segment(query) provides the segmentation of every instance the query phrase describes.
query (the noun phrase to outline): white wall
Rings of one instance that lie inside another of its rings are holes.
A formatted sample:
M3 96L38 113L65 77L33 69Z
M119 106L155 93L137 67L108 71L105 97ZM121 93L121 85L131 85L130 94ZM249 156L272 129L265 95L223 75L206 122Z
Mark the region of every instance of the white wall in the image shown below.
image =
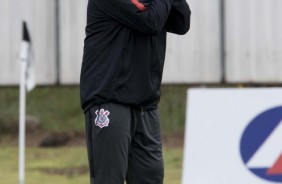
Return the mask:
M11 85L18 84L19 80L19 58L20 44L22 37L22 20L26 20L31 34L31 37L35 55L35 62L37 79L36 79L39 84L54 84L56 80L55 60L56 54L55 39L55 0L0 0L0 25L1 23L0 35L0 85Z
M82 59L83 51L83 45L85 36L86 16L87 0L60 0L60 60L60 82L63 84L79 84L79 79Z
M221 64L220 58L221 54L220 47L220 23L219 0L187 0L188 3L192 12L191 19L191 27L189 32L185 36L181 36L170 34L168 33L166 62L165 64L163 80L164 83L202 83L200 82L209 83L215 83L220 82L221 74Z
M26 19L30 30L34 49L37 80L40 84L55 84L58 79L61 84L78 84L82 58L86 19L86 8L88 0L59 0L59 31L60 39L56 42L56 0L0 0L0 85L16 85L19 80L19 65L18 61L21 36L21 21ZM231 83L246 83L250 82L261 83L282 83L282 15L282 0L225 0L225 6L226 20L224 24L226 33L225 41L226 69L226 82ZM163 79L163 83L220 83L222 70L221 57L222 51L220 45L221 41L220 28L221 23L220 12L220 0L187 0L192 10L191 29L187 35L183 36L168 34L166 60ZM55 56L59 50L59 61ZM56 68L58 60L60 68ZM55 44L59 42L59 48Z
M282 82L282 4L282 0L226 0L226 60L227 82L256 82L260 83L267 82Z

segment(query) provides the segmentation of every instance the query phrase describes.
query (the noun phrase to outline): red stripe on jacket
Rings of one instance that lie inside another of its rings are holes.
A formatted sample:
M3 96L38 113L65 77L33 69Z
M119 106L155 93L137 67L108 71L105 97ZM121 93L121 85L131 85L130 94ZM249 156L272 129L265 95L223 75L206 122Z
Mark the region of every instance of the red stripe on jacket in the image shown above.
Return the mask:
M138 1L140 0L131 0L132 3L141 11L145 11L146 9L146 8L143 4Z

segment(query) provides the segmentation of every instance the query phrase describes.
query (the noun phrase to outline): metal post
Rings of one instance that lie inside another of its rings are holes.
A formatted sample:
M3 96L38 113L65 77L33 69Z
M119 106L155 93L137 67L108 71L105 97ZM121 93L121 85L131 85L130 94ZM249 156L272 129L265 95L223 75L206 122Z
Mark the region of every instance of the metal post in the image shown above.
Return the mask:
M26 101L26 87L25 82L26 84L26 78L25 74L26 70L26 61L22 60L20 61L21 69L20 88L20 99L19 108L20 106L19 113L20 111L19 118L19 184L24 184L25 182L25 121Z

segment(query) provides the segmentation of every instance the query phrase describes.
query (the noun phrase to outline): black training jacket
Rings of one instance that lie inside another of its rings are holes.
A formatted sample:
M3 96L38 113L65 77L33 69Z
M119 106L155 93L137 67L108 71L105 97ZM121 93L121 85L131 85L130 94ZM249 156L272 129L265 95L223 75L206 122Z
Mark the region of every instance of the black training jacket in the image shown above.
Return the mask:
M166 33L169 32L179 34L184 34L190 29L190 10L188 5L185 0L88 0L87 16L86 37L84 41L84 50L80 81L80 92L82 108L86 111L93 105L98 105L102 103L111 102L130 105L140 109L149 110L156 109L160 98L160 88L162 77L165 56L166 44Z

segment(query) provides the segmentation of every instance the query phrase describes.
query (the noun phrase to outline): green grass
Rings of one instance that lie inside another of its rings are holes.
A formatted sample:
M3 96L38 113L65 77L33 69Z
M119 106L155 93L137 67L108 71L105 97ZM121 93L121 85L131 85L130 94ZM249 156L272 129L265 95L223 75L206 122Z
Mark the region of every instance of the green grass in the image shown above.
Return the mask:
M38 87L27 95L27 114L38 118L40 122L40 126L43 131L56 132L64 132L72 130L83 131L84 129L84 118L83 113L80 107L79 88L75 86L73 87ZM172 133L183 132L185 120L185 116L186 94L187 86L166 85L162 87L162 95L159 107L162 121L161 124L163 133L167 134ZM2 87L0 90L0 125L4 123L10 125L15 124L17 127L18 111L18 94L19 92L17 88L6 88ZM1 125L0 127L0 134L1 132Z
M27 114L38 118L41 124L41 128L46 131L61 132L72 130L83 130L84 126L84 120L83 113L80 108L79 99L79 92L77 87L40 87L42 88L37 88L27 95ZM0 118L3 121L13 121L17 120L18 114L18 88L0 88L0 102L1 100L0 109Z
M87 168L88 164L86 154L86 149L83 147L64 147L62 148L51 149L35 148L27 148L26 153L26 183L29 184L79 184L89 184L88 171L81 173L75 171L71 172L77 168ZM18 149L13 147L0 147L0 173L1 183L6 184L13 184L18 182ZM165 179L164 184L180 184L181 176L182 154L182 149L170 149L164 148L165 172Z
M161 98L160 102L159 107L161 118L161 124L163 133L169 134L172 133L184 132L185 121L186 99L186 94L188 87L189 86L181 85L178 86L174 85L170 85L166 86L162 86L161 94Z
M63 147L54 149L32 148L27 148L26 155L26 183L29 184L85 184L89 183L88 174L84 169L87 168L86 151L84 147ZM27 95L27 115L35 117L39 119L41 131L48 132L84 131L84 116L80 106L79 95L79 91L78 87L38 87ZM19 92L17 88L8 88L0 87L0 142L6 142L0 146L0 183L7 184L13 184L18 182L18 148L2 146L9 145L10 138L17 134L18 120L18 94ZM185 119L186 86L162 86L162 96L159 107L161 116L161 120L162 132L168 135L183 132ZM165 170L165 184L180 184L181 175L182 153L182 149L172 149L164 148ZM84 174L79 173L80 169L84 170Z

